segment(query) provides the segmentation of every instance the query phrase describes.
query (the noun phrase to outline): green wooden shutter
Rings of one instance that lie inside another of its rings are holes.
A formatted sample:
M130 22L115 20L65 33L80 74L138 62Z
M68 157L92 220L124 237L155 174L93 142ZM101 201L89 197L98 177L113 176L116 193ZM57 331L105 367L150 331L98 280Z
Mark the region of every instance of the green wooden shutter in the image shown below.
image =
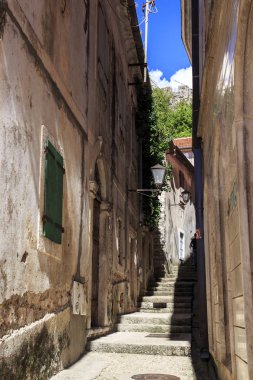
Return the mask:
M61 244L61 237L63 231L62 222L62 215L63 193L63 176L65 172L63 162L63 157L59 153L54 147L48 139L46 142L45 167L45 182L44 205L43 228L44 237L45 236L56 243Z

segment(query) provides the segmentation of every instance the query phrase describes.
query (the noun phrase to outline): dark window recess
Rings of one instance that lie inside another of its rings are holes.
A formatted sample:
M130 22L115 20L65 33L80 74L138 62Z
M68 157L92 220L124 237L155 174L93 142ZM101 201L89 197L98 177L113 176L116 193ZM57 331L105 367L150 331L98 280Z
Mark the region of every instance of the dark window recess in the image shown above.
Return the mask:
M179 171L179 186L182 188L184 188L184 175L182 171Z
M44 236L53 241L61 245L62 235L64 231L62 225L62 215L63 193L63 176L65 172L63 161L63 158L51 143L47 139L45 150L45 181L44 204L43 226L43 230Z

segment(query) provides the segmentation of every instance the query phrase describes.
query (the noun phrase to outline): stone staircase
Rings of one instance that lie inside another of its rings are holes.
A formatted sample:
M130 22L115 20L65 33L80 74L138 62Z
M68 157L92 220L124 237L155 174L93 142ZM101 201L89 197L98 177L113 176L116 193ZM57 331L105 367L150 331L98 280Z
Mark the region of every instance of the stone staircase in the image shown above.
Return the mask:
M178 266L173 266L171 274L155 279L150 283L150 287L142 297L138 305L138 311L133 313L119 316L116 327L117 331L109 335L88 342L87 347L87 351L95 351L111 353L125 353L153 355L182 356L191 356L192 308L192 303L194 286L196 279L196 274L193 266L187 264Z

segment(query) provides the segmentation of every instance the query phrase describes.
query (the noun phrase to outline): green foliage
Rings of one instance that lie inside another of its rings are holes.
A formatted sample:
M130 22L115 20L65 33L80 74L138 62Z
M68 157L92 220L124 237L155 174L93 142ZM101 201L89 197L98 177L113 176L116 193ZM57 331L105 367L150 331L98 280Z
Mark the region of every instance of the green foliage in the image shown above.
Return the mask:
M155 88L152 93L146 92L141 89L139 93L138 100L139 107L136 117L136 122L139 136L142 140L143 153L143 188L153 188L154 186L150 169L154 165L158 163L164 164L165 153L169 146L169 142L176 137L186 137L191 135L192 117L192 109L191 105L184 101L171 106L173 95L171 92ZM152 226L156 226L158 222L160 213L160 203L157 196L152 198L148 198L144 197L143 202L144 220L145 224ZM167 184L170 177L171 168L167 166ZM168 191L168 185L165 185L162 190Z
M176 137L185 137L191 135L192 115L192 109L191 105L184 101L179 102L175 106L170 105L173 97L173 93L156 88L152 92L153 106L153 111L151 129L150 154L159 157L160 161L164 159L164 154L168 147L171 140Z
M192 106L186 102L182 101L176 105L173 109L173 113L174 119L172 125L174 128L173 138L178 137L186 137L191 136L192 130Z

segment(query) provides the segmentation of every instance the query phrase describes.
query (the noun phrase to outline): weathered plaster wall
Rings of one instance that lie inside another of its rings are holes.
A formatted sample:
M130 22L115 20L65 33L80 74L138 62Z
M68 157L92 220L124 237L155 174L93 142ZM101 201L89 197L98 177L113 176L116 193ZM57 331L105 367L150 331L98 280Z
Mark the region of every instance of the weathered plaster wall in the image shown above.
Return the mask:
M146 287L149 277L152 273L150 232L141 229L139 225L139 204L137 195L128 193L128 188L138 188L138 148L135 121L137 102L135 88L127 84L132 81L134 73L140 75L139 71L129 69L128 63L136 63L138 59L127 9L115 2L118 15L99 1L51 1L29 2L25 0L9 0L1 10L0 47L0 76L1 80L0 99L0 187L1 195L0 256L0 336L1 340L0 357L0 372L13 379L36 377L46 379L54 372L76 360L84 350L87 332L92 323L92 285L93 226L99 227L98 290L97 322L99 326L111 326L117 319L117 314L135 310L139 293ZM63 190L63 225L62 244L57 244L44 237L42 220L44 208L45 153L44 148L47 137L63 156L65 170ZM71 293L73 280L83 284L86 307L86 316L73 315ZM94 218L94 199L99 201L99 216ZM122 227L120 237L117 230L119 219Z
M85 317L74 317L69 308L71 301L70 293L73 278L77 270L77 260L80 244L81 199L84 134L62 94L52 80L55 71L48 72L38 56L40 49L36 44L36 39L30 42L22 30L23 14L19 10L17 2L11 2L6 15L6 22L0 43L1 47L1 111L0 145L1 157L1 221L0 231L1 239L0 264L1 272L0 289L1 339L2 374L6 371L6 377L21 378L25 366L27 372L26 377L35 376L36 371L46 362L44 379L55 369L68 364L79 357L85 341ZM44 205L44 144L47 136L63 155L66 173L64 179L63 223L65 230L60 247L42 236L42 220ZM60 355L63 348L56 347L55 342L61 340L61 329L57 327L57 319L62 317L66 325L66 338L69 342L64 355ZM48 315L52 315L56 328L48 329L42 321ZM41 342L40 350L48 350L48 357L33 352ZM19 360L21 351L27 363L21 362L21 367L14 364ZM74 348L73 332L81 330Z
M78 251L80 212L82 142L82 134L70 121L67 112L56 103L56 99L39 66L34 64L34 59L26 48L15 26L8 17L2 42L1 73L5 85L2 92L1 115L4 127L1 132L2 200L4 212L1 233L2 238L1 247L3 264L1 268L7 275L8 279L4 284L2 300L10 298L13 293L21 295L28 291L47 291L51 284L65 286L65 281L69 284L72 275L75 270L75 255ZM43 193L41 193L44 174L41 163L44 159L44 147L42 143L44 134L51 137L57 144L63 155L66 169L66 174L64 184L64 202L63 209L66 232L63 236L63 242L61 250L54 249L53 243L45 249L41 235L40 224L43 211ZM68 264L65 268L60 264L68 258ZM18 67L13 57L14 51L19 63ZM66 273L65 279L61 274ZM52 262L48 268L48 261ZM16 274L11 276L9 272ZM11 40L12 44L7 43Z
M62 81L81 112L83 117L86 118L87 112L88 66L89 50L88 33L89 2L85 0L77 4L74 0L59 1L49 0L44 0L37 2L32 8L29 0L19 0L18 5L24 13L26 18L47 55L56 69L60 79Z
M251 50L247 42L252 38L250 12L252 1L238 1L215 5L209 18L212 22L206 26L208 44L205 48L206 61L203 70L204 76L202 86L199 135L203 138L204 164L204 203L206 251L207 296L208 300L209 345L216 362L220 379L251 379L253 375L252 368L252 318L248 318L253 313L252 304L252 260L250 249L251 234L250 233L251 203L250 199L252 194L248 170L252 162L252 157L248 153L253 129L247 127L252 113L246 110L245 104L252 109L252 100L248 86L251 76L250 62L245 59ZM209 65L213 56L216 61ZM219 23L214 17L219 14Z

